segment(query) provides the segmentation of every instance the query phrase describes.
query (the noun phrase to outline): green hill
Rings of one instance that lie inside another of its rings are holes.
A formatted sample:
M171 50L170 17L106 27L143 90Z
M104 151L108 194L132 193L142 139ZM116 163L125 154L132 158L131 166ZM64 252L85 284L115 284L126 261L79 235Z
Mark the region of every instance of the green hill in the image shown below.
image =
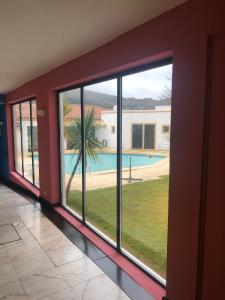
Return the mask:
M125 110L145 110L154 109L156 105L157 106L160 106L171 105L171 99L168 98L164 99L157 100L150 98L139 99L133 98L123 98L123 102L122 102L124 111ZM116 96L103 93L95 92L86 90L85 93L85 104L99 106L106 108L111 109L117 104L117 98ZM69 103L78 104L80 103L79 96L71 91L71 92L65 94L64 99Z

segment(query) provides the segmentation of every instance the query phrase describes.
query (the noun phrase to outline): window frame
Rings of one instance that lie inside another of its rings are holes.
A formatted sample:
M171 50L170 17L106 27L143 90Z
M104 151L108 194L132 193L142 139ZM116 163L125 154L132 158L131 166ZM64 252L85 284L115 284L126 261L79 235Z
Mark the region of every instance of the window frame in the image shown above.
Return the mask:
M162 124L161 127L161 134L165 135L163 134L169 134L170 132L170 125L164 124ZM166 133L164 130L165 127L168 127L168 131Z
M157 145L156 141L157 135L156 137L157 127L157 123L151 122L153 123L131 123L130 136L130 142L132 146L132 149L135 150L154 150L156 147L156 143ZM154 127L154 148L145 148L145 126L147 125L153 125ZM134 125L138 125L142 126L142 147L140 148L133 148L133 126L136 126Z
M89 81L85 81L56 91L57 93L59 125L59 130L58 134L59 138L59 158L60 170L61 204L63 208L80 221L98 236L103 239L117 250L120 254L124 256L148 275L158 282L162 287L166 287L166 280L149 267L147 266L134 256L123 248L121 239L122 237L122 78L125 76L165 66L173 63L173 59L171 56L161 60L156 61L143 65L142 65L95 79ZM84 128L83 124L84 114L84 88L94 84L100 83L112 79L117 79L117 128L116 132L117 138L117 183L116 187L117 191L117 229L116 227L117 236L116 243L93 225L86 221L85 214L86 207L85 198L86 189L85 174L85 157L84 159L85 150L83 146L82 155L82 216L80 216L74 211L66 205L66 200L64 196L64 160L62 155L63 153L63 141L64 137L62 134L63 123L62 104L60 100L60 94L69 91L80 88L81 119L82 137L82 141L84 141ZM156 132L156 123L154 127ZM156 137L155 139L155 146L156 144ZM141 125L145 125L143 122Z
M37 98L35 97L34 97L22 100L11 103L11 108L12 124L12 128L13 148L13 169L15 173L16 173L29 183L33 185L35 188L40 189L40 187L39 186L35 184L35 176L34 159L33 138L33 129L32 105L32 101L36 100L36 107L37 105ZM31 146L32 152L31 150L32 168L32 181L31 181L26 177L24 175L24 157L23 140L22 119L22 115L21 104L25 103L28 102L29 104L29 110L30 116L29 125L31 129ZM13 108L15 105L19 105L20 133L20 145L21 149L22 167L22 173L21 173L16 170L16 166L15 145L15 139L14 124L15 120L14 119ZM38 119L37 121L37 129L38 127ZM38 134L37 137L38 139Z

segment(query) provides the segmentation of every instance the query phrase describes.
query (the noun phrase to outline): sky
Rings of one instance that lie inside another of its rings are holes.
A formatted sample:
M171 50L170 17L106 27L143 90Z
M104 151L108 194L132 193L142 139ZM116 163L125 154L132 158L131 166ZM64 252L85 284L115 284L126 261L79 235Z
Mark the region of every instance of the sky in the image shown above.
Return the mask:
M141 99L146 98L159 99L162 97L165 86L171 89L171 85L172 81L171 82L172 72L172 64L165 66L134 74L122 77L124 78L122 83L123 89L123 97L127 98L128 97L138 98ZM112 95L116 95L117 90L116 87L116 79L107 81L85 87L89 90Z

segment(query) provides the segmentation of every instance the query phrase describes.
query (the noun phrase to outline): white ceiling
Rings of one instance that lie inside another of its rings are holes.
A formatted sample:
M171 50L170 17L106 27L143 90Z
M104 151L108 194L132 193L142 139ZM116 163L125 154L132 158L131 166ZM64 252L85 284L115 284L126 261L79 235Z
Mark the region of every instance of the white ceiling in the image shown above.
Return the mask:
M0 0L0 93L5 93L10 91L28 81L45 73L70 60L90 51L111 40L125 32L147 21L186 1L184 0Z

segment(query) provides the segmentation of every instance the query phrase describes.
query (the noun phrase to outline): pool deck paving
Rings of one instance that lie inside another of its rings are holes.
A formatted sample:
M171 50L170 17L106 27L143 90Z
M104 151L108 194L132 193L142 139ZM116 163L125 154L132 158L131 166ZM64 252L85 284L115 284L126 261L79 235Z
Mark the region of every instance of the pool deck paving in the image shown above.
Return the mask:
M132 171L132 178L137 179L141 179L141 181L155 180L160 178L162 176L169 174L169 159L168 157L152 165L148 166L133 168ZM104 172L88 173L86 176L86 190L93 190L110 187L116 186L117 175L116 170L112 172ZM77 190L82 191L82 178L81 174L79 175L75 175L72 182L71 186L71 190ZM129 178L129 169L127 169L122 171L122 178ZM134 181L129 182L129 180L123 179L122 182L123 185L127 184L131 184L139 181L134 180ZM69 175L65 175L65 183L67 183L69 179Z
M137 179L141 179L140 181L154 180L158 179L162 176L169 174L169 153L166 151L134 150L127 150L122 153L156 155L162 155L166 157L152 165L132 168L132 178ZM116 170L111 171L104 171L86 174L86 190L93 190L110 187L116 186L117 175ZM82 177L81 173L74 176L71 186L71 190L82 190ZM129 168L122 170L122 185L131 184L139 181L135 180L129 181ZM29 159L24 159L24 163L27 177L32 177L32 167ZM35 179L39 177L37 173L38 172L37 163L35 160L35 174ZM65 174L65 186L68 181L70 176L67 174ZM113 153L112 149L107 152ZM72 153L72 151L68 151L65 153Z

